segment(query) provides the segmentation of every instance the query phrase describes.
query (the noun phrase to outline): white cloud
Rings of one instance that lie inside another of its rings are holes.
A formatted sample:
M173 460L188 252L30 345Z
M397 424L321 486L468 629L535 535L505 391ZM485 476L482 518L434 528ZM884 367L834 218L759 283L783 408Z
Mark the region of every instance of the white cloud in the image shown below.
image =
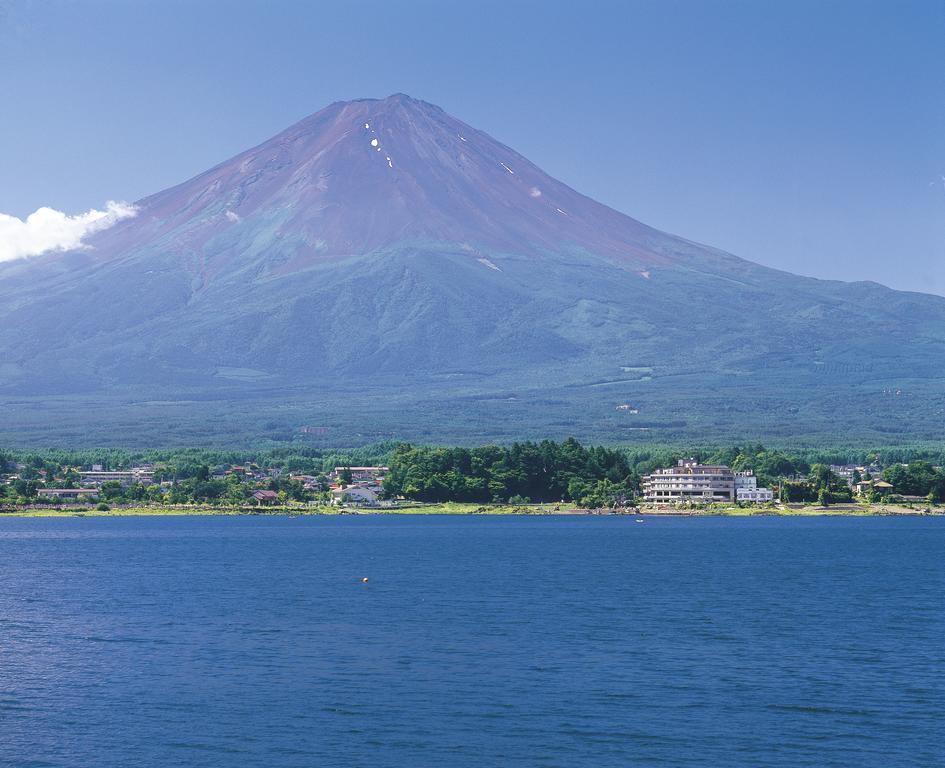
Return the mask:
M72 216L48 207L42 207L23 220L6 214L0 214L0 262L29 257L52 251L63 251L84 248L83 239L87 236L110 227L121 220L132 217L138 212L135 206L121 202L109 201L104 211L93 209L85 213Z

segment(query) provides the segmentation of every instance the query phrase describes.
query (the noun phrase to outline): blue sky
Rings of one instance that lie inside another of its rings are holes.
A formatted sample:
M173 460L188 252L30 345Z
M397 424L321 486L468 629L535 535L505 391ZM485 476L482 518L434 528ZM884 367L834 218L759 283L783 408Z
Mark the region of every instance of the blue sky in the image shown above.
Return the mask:
M827 278L875 280L902 289L945 292L945 3L810 0L559 2L421 0L320 2L251 2L95 0L0 0L0 213L24 217L42 205L77 214L114 199L131 201L184 180L333 101L403 92L435 103L509 145L575 188L649 224L781 269Z

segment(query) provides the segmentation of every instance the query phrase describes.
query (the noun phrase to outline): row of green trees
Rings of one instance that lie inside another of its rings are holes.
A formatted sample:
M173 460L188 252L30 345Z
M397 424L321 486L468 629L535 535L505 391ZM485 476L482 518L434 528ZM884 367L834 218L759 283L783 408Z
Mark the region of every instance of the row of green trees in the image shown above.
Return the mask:
M794 481L785 481L780 489L781 499L788 502L817 502L822 505L852 500L852 492L845 479L832 472L827 464L815 464L810 467L805 479Z
M559 443L550 441L515 443L510 446L486 446L475 448L433 448L402 445L395 449L389 461L390 471L384 481L385 491L390 495L431 502L453 501L472 502L570 501L589 506L609 506L631 496L639 487L639 477L632 470L625 454L617 450L600 447L586 448L573 438Z
M919 496L927 496L930 501L937 502L945 500L945 471L936 469L927 461L911 461L908 465L896 464L886 469L883 474L883 479L893 485L895 493L904 495Z
M124 486L118 481L107 481L98 489L89 489L89 497L95 495L103 504L114 505L137 503L164 504L199 504L242 505L254 503L252 495L255 490L264 489L275 491L282 502L328 502L330 497L327 477L323 477L316 488L308 489L300 480L292 480L287 474L260 482L253 482L238 474L231 474L224 477L211 476L209 468L204 464L190 477L174 480L169 487L163 488L158 484L145 485L137 483ZM48 483L35 480L18 479L9 484L0 484L0 506L56 503L54 499L43 497L39 492L40 488L75 487L61 481Z

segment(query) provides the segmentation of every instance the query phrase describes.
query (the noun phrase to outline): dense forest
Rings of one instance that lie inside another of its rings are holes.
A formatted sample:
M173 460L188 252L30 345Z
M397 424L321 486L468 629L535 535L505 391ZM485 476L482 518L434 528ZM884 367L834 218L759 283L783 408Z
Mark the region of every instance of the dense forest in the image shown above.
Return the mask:
M639 477L632 469L625 454L617 450L601 447L586 448L572 438L560 443L550 441L518 443L508 446L487 446L476 448L426 448L402 445L395 449L389 463L390 471L383 484L389 494L425 501L516 502L570 500L589 506L608 506L632 496L639 487Z

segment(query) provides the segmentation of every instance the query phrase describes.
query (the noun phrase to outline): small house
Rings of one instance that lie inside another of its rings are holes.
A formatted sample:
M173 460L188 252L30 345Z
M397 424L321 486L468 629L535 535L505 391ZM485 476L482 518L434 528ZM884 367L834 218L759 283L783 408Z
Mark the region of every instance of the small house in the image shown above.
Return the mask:
M380 507L380 495L383 489L379 485L367 483L362 483L343 487L336 488L332 490L332 500L334 504L348 503L355 506L370 507Z
M257 504L264 505L272 505L278 503L279 499L278 495L275 491L269 490L257 490L252 493L252 497L256 502Z
M863 481L854 485L853 488L857 495L865 495L871 492L875 492L879 494L888 494L893 490L894 486L888 482L881 480L873 480Z

